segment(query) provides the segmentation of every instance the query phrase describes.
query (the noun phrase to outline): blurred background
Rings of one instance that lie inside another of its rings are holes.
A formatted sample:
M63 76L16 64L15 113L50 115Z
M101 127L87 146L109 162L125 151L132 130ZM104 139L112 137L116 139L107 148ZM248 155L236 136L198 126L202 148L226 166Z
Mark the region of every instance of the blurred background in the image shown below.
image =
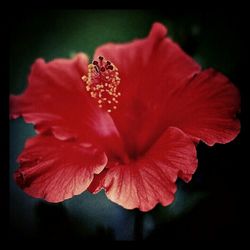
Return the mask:
M225 9L205 10L190 9L186 10L89 10L26 10L11 12L9 17L10 31L10 43L9 66L10 93L19 95L25 88L30 68L35 59L41 57L48 61L55 58L64 57L69 58L75 53L83 51L91 58L97 46L107 42L125 42L147 36L153 22L159 21L168 26L169 34L186 52L197 60L204 68L212 67L228 76L240 90L242 97L242 110L239 116L242 123L242 130L237 139L228 144L209 147L201 143L198 147L199 168L188 185L179 180L175 202L167 207L158 206L151 211L143 215L143 239L150 240L195 240L238 239L243 238L247 235L242 225L246 222L246 205L248 197L244 194L247 190L245 177L247 170L245 152L247 145L249 122L246 106L249 80L248 79L249 44L247 40L247 15L242 10L236 9L230 11ZM11 239L61 240L66 239L91 240L134 240L135 211L126 210L108 200L103 192L96 195L92 195L86 192L62 203L56 204L51 204L28 196L18 188L12 177L13 173L18 167L16 159L24 147L25 140L35 134L32 125L26 124L21 119L9 122L9 222L10 228L9 235Z

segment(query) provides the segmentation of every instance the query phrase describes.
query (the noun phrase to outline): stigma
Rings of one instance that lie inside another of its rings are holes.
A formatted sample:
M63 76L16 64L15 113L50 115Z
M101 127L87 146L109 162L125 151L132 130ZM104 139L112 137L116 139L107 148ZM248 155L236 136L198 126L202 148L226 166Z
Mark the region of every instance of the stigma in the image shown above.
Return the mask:
M98 60L94 60L91 64L88 65L88 75L83 75L82 79L85 84L86 91L89 92L90 96L96 100L99 107L104 109L109 113L117 109L118 99L121 94L118 90L118 87L120 83L119 73L117 67L110 61L106 60L103 56L98 56Z

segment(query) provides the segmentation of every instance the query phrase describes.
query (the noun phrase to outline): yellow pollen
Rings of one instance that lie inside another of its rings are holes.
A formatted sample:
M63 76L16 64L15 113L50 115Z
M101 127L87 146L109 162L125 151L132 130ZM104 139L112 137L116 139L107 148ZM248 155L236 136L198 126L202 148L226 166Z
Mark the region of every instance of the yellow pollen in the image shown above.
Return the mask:
M92 63L88 65L88 71L87 75L82 76L82 79L85 84L86 91L88 91L91 97L97 100L98 106L104 109L110 114L113 110L117 109L117 102L118 104L117 98L122 94L116 90L118 90L121 79L120 79L118 70L116 66L111 62L107 60L103 57L99 55L98 60L93 61Z

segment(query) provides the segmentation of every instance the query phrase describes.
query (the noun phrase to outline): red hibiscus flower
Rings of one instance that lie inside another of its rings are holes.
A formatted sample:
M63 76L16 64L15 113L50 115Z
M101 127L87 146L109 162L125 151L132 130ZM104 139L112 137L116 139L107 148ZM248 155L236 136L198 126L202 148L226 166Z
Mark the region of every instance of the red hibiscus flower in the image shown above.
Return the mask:
M10 97L10 108L11 118L22 117L28 123L32 123L38 135L27 140L25 147L18 159L20 167L15 173L15 181L29 195L52 202L59 202L81 193L86 190L95 193L103 189L110 200L128 209L138 208L142 211L148 211L158 203L166 206L173 202L176 189L176 181L178 177L187 182L190 181L197 167L196 144L201 141L211 146L217 143L227 143L234 139L240 131L240 124L236 117L240 107L240 99L239 92L225 76L212 69L202 70L196 62L183 52L179 46L166 36L167 30L162 24L155 22L147 38L123 44L108 43L96 49L93 62L88 65L88 57L84 54L78 54L72 59L56 59L47 63L41 58L34 63L28 80L29 84L23 95Z

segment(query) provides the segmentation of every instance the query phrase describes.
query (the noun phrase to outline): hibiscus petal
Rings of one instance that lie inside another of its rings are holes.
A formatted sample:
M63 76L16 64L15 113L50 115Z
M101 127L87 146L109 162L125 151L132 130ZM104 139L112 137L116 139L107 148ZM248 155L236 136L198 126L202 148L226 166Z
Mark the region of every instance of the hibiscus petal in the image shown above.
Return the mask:
M240 109L240 94L236 87L230 82L228 78L212 69L208 69L196 75L184 86L179 87L175 86L169 91L158 95L158 98L165 100L161 104L163 109L155 114L151 113L151 118L150 122L145 122L143 130L139 134L137 139L141 144L146 143L146 139L151 138L152 141L159 136L166 127L172 126L177 127L192 136L193 140L197 142L200 140L211 146L216 143L227 143L234 139L238 134L240 130L240 123L236 116ZM154 138L150 131L155 131Z
M85 89L84 84L81 78L87 71L88 57L83 54L78 54L72 59L57 59L45 64L44 59L39 59L33 64L29 79L29 85L23 94L19 96L10 96L10 112L11 118L15 118L22 116L26 122L33 123L38 133L44 133L49 130L53 133L55 137L61 140L65 140L75 138L82 138L86 141L90 141L102 146L108 151L122 151L122 145L119 134L111 117L107 113L100 109L88 94Z
M166 28L160 23L155 23L152 28L148 37L144 39L136 40L130 43L122 44L118 44L108 43L98 48L95 53L95 57L102 55L116 65L119 71L121 80L120 89L121 95L118 106L117 111L111 114L117 127L126 143L127 149L132 154L136 152L142 153L157 139L159 130L147 126L155 126L161 123L159 116L164 108L163 104L166 98L160 98L169 91L174 92L172 88L178 86L184 86L194 75L200 71L200 66L190 57L185 54L178 45L169 38L165 37L167 32ZM163 128L160 132L164 132Z
M30 139L26 142L25 148L18 158L21 167L15 172L14 176L17 183L26 193L34 197L44 199L50 202L60 202L73 196L80 194L87 189L93 178L94 174L100 173L104 168L107 162L107 157L104 153L90 144L68 141L61 141L51 136L43 136L39 135Z
M166 28L159 23L155 23L148 37L144 39L138 40L125 44L114 44L110 43L102 46L97 49L95 56L102 55L113 62L119 69L121 81L120 88L121 95L117 109L117 111L111 114L126 144L127 149L131 155L144 154L151 146L169 126L178 127L193 137L194 141L202 140L209 145L216 143L225 143L234 139L239 132L240 128L239 122L235 117L240 105L240 99L238 91L229 81L225 76L210 69L202 72L199 65L192 59L188 55L184 53L180 47L169 38L165 37L166 33Z
M120 165L115 163L109 164L105 170L95 177L88 190L95 193L104 188L109 199L128 209L138 208L142 211L147 211L153 208L159 202L165 206L171 204L174 199L174 194L176 191L176 186L175 182L178 176L190 177L195 171L197 167L196 151L195 146L191 139L187 135L177 128L168 128L160 138L147 153L145 156L138 160L125 165Z
M208 69L195 76L185 88L178 90L178 94L169 96L166 102L166 111L168 115L165 120L166 124L170 126L175 126L180 128L187 133L211 146L216 143L226 143L232 141L238 134L240 130L240 122L236 116L240 109L240 94L236 87L230 82L228 78L212 69Z

